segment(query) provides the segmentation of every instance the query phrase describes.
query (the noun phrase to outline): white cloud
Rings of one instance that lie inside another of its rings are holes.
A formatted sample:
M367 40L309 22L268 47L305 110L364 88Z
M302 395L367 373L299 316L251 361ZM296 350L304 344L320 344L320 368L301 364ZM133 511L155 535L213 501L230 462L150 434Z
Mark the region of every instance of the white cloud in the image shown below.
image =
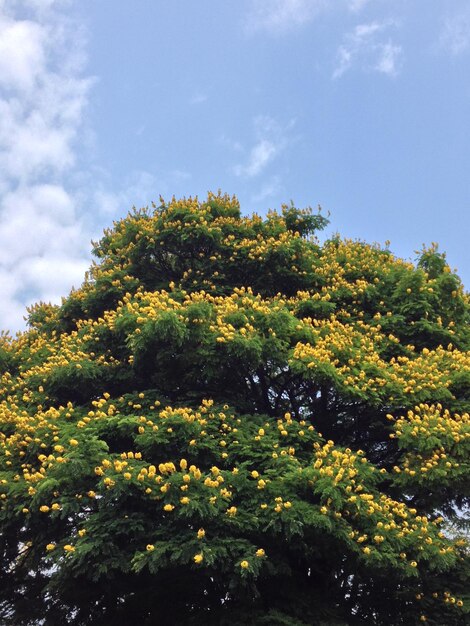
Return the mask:
M282 188L281 181L279 176L274 176L261 185L261 189L251 197L251 203L262 203L266 200L274 197L280 194Z
M217 143L223 147L233 152L243 153L243 146L240 141L233 140L225 134L221 134L217 139Z
M323 13L338 10L342 11L346 9L353 13L360 13L372 0L346 0L333 2L326 0L251 0L251 9L248 13L245 26L247 32L252 33L263 30L275 34L282 33L309 23Z
M381 44L378 50L378 60L374 67L379 72L392 76L396 75L398 72L398 65L402 54L402 50L401 46L395 45L389 42L385 44Z
M470 50L470 8L465 11L445 19L443 28L441 33L440 40L441 47L447 50L453 55L457 56Z
M79 287L86 271L89 267L89 261L85 259L77 259L71 258L62 250L55 254L49 252L47 257L38 256L23 260L17 267L16 274L21 280L25 290L35 290L40 291L42 300L60 302L62 296L70 291L71 287ZM58 266L60 269L60 273L56 275ZM49 279L54 275L54 280Z
M363 24L357 25L354 31L353 38L356 41L360 42L383 30L388 25L385 23L371 22L373 23Z
M255 177L262 173L266 168L284 149L288 142L288 131L294 125L291 121L286 128L282 128L274 119L268 116L260 116L254 119L255 133L255 142L250 150L245 163L237 164L233 169L234 175L249 178Z
M91 194L84 192L79 203L86 204L92 214L98 217L107 223L113 218L124 215L133 208L151 207L151 201L158 202L160 195L167 197L173 195L174 188L191 179L191 173L177 169L171 169L156 174L143 170L136 170L122 180L120 185L113 185L118 191L111 191L109 181L101 182L99 173L90 173L87 179L89 183L82 181L81 188L94 187ZM101 225L97 224L91 238L95 241L101 237Z
M22 320L25 313L25 306L17 299L18 286L16 276L5 267L0 266L0 291L1 295L0 302L0 317L2 330L17 330L22 324Z
M52 0L11 0L0 4L0 285L2 292L0 311L0 327L15 330L21 327L26 304L38 300L60 301L60 297L82 282L85 268L89 265L88 231L78 216L77 198L66 182L76 163L76 142L81 129L92 80L83 76L83 32L58 10L65 3Z
M260 139L252 148L247 163L244 165L237 165L234 169L235 174L238 176L243 176L252 177L258 175L275 157L278 151L278 147L271 141L267 139Z
M139 207L143 207L149 205L152 200L155 200L155 195L157 192L157 177L148 172L144 171L135 171L124 180L120 191L114 192L110 191L108 187L102 184L98 184L97 188L93 193L91 200L96 211L106 217L124 214L134 206ZM175 176L175 178L188 176L183 172L178 172ZM158 190L161 191L161 185Z
M395 23L386 20L385 22L374 22L357 25L353 31L345 36L343 44L339 46L337 53L337 63L333 75L334 80L341 77L346 72L355 66L367 71L376 71L392 77L398 74L402 63L403 51L401 46L393 43L390 39L386 41L380 40L380 35Z
M248 16L246 24L246 28L248 32L255 32L260 30L264 30L276 33L288 30L293 27L302 25L310 21L328 7L326 0L254 0L252 3L252 9Z
M360 12L371 0L349 0L348 2L348 6L349 10L356 13L356 12Z
M13 268L19 261L27 256L32 256L56 250L73 250L78 248L75 240L79 226L75 214L73 200L63 187L58 185L42 184L44 185L34 185L8 193L2 198L0 222L0 263L4 265L11 264Z
M0 87L10 89L17 89L21 91L30 91L44 71L45 55L45 40L47 36L46 29L40 25L31 21L16 21L0 16Z

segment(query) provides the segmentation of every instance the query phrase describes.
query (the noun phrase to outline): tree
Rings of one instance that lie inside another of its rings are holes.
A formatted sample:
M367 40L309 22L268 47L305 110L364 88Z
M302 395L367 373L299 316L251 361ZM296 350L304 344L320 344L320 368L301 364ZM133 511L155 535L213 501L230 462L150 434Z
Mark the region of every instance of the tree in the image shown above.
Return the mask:
M41 303L29 309L29 329L15 338L5 335L1 339L0 436L0 613L5 624L313 625L317 626L434 624L438 626L470 623L468 544L451 526L469 503L470 393L469 298L436 246L422 250L416 265L397 258L387 249L335 237L320 245L314 234L328 223L321 213L285 205L280 212L242 217L237 199L210 193L206 201L176 200L132 213L114 224L93 247L97 258L83 284L57 306Z

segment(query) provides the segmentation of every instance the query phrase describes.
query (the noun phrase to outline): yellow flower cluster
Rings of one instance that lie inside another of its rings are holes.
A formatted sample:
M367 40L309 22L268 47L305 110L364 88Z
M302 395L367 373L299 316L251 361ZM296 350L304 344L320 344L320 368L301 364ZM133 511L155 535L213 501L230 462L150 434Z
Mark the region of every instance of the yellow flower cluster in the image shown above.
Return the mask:
M342 389L353 394L362 394L373 401L387 401L393 403L403 398L417 399L430 397L450 386L453 374L458 371L470 373L470 355L456 349L451 345L446 348L439 346L435 350L423 349L422 353L411 356L393 356L387 360L379 355L388 342L397 343L398 339L384 336L381 332L381 327L364 323L360 320L355 323L343 323L333 316L327 320L318 320L304 319L304 323L312 323L312 339L309 343L298 342L293 351L291 365L301 361L314 376L317 371L328 372ZM408 350L414 353L414 346L405 346Z
M330 496L322 498L325 503L321 508L321 513L343 521L349 528L348 537L359 544L368 543L362 550L364 554L369 555L383 543L391 547L397 552L410 549L415 554L425 546L441 557L454 552L454 547L441 541L443 536L439 529L441 518L431 521L425 516L418 515L416 509L407 507L405 503L397 501L383 494L369 492L364 485L364 480L367 475L371 476L376 471L375 467L369 464L362 451L353 452L349 449L338 450L330 440L324 445L315 444L314 474L308 474L308 481L314 491L321 485L320 493L327 492ZM358 528L358 515L363 521L363 527L367 532ZM408 565L415 568L416 562L411 560ZM326 488L325 479L329 479L329 488ZM406 553L402 553L406 560Z
M422 403L407 412L406 416L402 416L396 419L391 415L387 416L394 424L394 434L403 448L407 451L403 458L401 465L394 468L397 473L403 472L409 477L418 476L428 484L432 481L441 481L447 476L451 476L454 480L461 473L464 477L468 472L468 462L470 451L470 417L468 413L452 413L447 409L443 409L441 404L430 405Z

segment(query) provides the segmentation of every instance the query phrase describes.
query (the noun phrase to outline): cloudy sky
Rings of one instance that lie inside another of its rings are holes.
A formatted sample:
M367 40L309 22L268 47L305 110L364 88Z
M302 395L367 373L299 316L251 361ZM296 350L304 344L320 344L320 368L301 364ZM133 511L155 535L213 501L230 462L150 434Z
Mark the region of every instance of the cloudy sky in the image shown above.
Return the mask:
M389 239L395 254L413 259L421 245L437 241L469 288L470 174L470 5L468 0L309 0L171 0L0 0L0 329L22 329L26 304L39 300L59 302L73 285L79 286L90 261L90 240L130 209L162 196L204 195L219 188L239 197L244 212L262 212L291 200L299 206L321 206L332 214L328 233L382 243Z

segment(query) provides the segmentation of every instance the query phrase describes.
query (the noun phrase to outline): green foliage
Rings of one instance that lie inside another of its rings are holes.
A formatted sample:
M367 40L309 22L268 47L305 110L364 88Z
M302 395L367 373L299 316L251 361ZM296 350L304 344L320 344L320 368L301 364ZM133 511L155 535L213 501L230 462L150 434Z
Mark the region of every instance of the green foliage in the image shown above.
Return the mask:
M415 266L376 246L334 238L320 245L314 234L327 223L321 214L288 206L262 217L242 217L237 199L211 193L205 203L190 198L135 212L115 223L93 247L97 258L84 283L57 307L41 303L29 309L29 329L15 338L0 336L0 614L2 623L20 625L152 624L269 626L408 626L425 622L437 626L456 626L470 622L468 546L461 517L469 502L470 414L469 299L435 246L423 250Z

